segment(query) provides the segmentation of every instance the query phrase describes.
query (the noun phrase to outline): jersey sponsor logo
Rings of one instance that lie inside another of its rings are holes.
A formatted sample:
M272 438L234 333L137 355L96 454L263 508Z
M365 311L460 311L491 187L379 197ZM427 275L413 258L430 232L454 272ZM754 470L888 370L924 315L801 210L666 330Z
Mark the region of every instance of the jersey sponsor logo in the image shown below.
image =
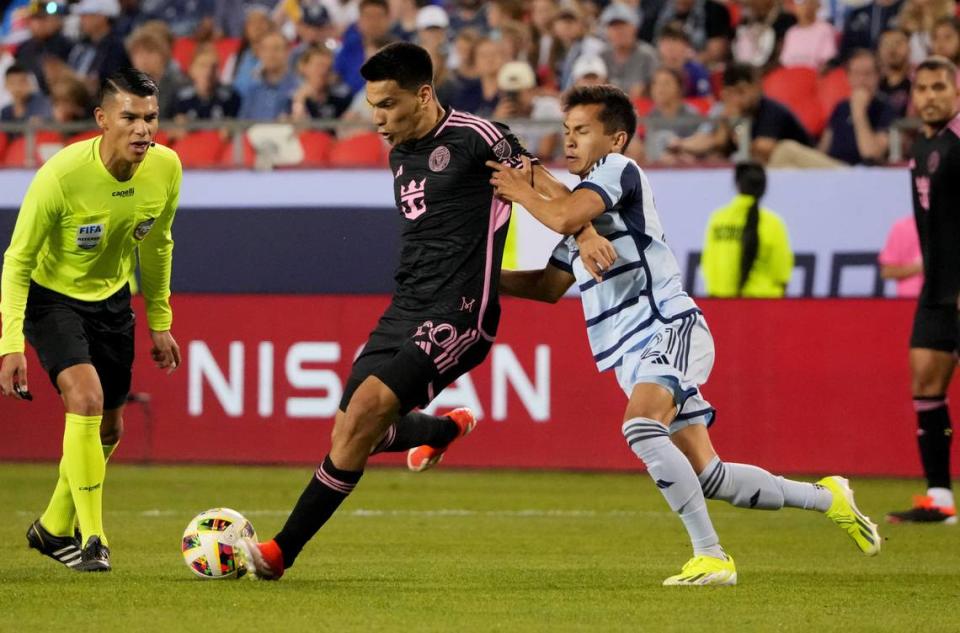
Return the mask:
M135 191L134 186L122 191L117 191L112 193L112 197L117 197L124 198L133 196Z
M136 225L134 232L134 238L139 241L142 241L150 231L156 222L156 218L150 218Z
M89 250L95 248L100 242L105 231L105 225L101 223L96 224L86 224L78 226L76 237L76 244L80 249Z
M503 160L509 159L512 153L512 148L508 140L504 138L499 141L493 148L494 153L498 159Z
M930 178L926 176L917 176L915 179L915 185L917 190L920 203L923 210L927 211L929 210L930 196Z
M407 186L401 185L400 189L402 213L409 220L414 220L420 217L427 211L425 203L425 187L426 177L418 183L413 178Z
M940 156L939 152L935 150L936 151L931 152L927 160L927 170L928 174L933 175L939 167L940 163Z
M449 164L451 156L450 150L445 146L441 145L433 150L429 157L429 168L434 172L442 172Z

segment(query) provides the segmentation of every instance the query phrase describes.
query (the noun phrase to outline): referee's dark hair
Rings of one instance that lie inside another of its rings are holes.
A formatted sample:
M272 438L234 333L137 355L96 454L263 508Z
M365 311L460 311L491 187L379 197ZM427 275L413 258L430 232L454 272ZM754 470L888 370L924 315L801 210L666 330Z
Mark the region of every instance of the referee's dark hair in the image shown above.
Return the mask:
M759 234L760 200L766 192L767 180L765 170L761 164L753 161L746 161L737 164L735 168L735 180L738 192L753 199L749 209L741 237L741 256L738 289L738 295L742 295L743 289L758 256L759 250Z
M363 64L360 70L361 75L367 82L395 80L402 90L416 93L423 85L433 85L433 66L429 53L423 48L415 44L407 42L396 42L382 48Z
M146 73L128 66L117 71L102 80L99 93L98 103L102 106L106 99L121 92L129 93L140 97L155 96L159 95L158 85Z
M616 86L607 84L603 85L584 86L572 88L564 95L563 104L563 111L567 112L574 107L582 105L592 105L596 104L602 106L598 117L604 127L604 133L609 135L621 131L625 132L627 136L624 148L629 144L637 128L637 116L631 100L625 92Z

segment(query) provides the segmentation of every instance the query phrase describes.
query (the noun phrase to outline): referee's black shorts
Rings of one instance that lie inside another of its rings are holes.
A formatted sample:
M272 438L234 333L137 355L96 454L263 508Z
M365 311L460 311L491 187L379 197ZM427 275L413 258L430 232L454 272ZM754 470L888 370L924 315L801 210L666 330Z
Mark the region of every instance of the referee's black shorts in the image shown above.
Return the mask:
M960 313L955 305L928 305L918 302L910 343L910 348L918 348L931 349L951 353L960 351Z
M400 402L400 414L404 415L415 408L425 406L446 387L483 362L493 344L478 331L475 323L468 324L432 318L402 319L384 315L354 363L341 400L340 409L345 412L355 390L370 376L375 376L394 392Z
M124 404L130 390L134 352L134 331L135 319L130 300L131 296L128 285L103 301L88 302L69 297L31 282L25 314L24 329L25 337L38 354L41 363L56 388L58 375L65 369L80 364L92 364L97 371L103 392L105 410L116 409Z

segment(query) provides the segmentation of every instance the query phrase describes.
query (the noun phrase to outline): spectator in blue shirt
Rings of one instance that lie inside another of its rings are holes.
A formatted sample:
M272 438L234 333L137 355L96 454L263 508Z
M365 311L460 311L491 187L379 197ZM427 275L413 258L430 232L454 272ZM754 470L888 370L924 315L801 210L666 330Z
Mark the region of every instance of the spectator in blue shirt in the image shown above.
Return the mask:
M338 81L332 70L333 62L333 53L323 45L315 45L306 49L299 58L297 66L302 80L300 87L285 101L284 112L291 115L292 120L297 121L312 119L330 119L339 118L351 103L349 87Z
M241 95L242 101L239 117L243 119L266 120L274 120L283 113L285 103L290 95L297 87L298 82L296 76L289 70L289 45L285 37L278 31L274 30L263 37L257 47L256 53L260 63L256 81Z
M240 97L230 86L220 85L218 81L218 57L215 49L207 48L196 53L188 72L192 84L181 89L178 93L175 108L177 122L183 122L189 120L219 120L236 117L240 109Z
M36 92L32 83L29 70L23 66L14 63L6 69L4 81L6 90L10 94L12 102L0 110L0 121L7 122L25 122L31 119L42 119L50 117L50 105L48 101L43 95Z
M177 37L195 37L200 40L206 39L213 34L213 28L214 0L142 0L141 9L148 19L159 19L168 24L172 33Z
M256 49L262 38L274 28L267 12L259 7L253 7L245 14L244 33L240 48L237 54L232 76L232 84L235 90L242 95L252 86L255 81L259 62L256 55Z
M695 52L686 33L679 27L669 25L661 31L657 41L657 50L659 55L660 66L671 70L679 74L683 80L682 87L682 97L703 97L711 95L712 89L709 73L703 65L694 60Z
M245 21L251 11L257 11L267 15L272 11L278 0L214 0L214 29L220 36L230 38L241 38L245 32Z
M878 92L880 75L875 55L871 51L861 50L853 53L847 63L847 74L851 89L850 98L838 104L831 115L827 128L821 138L819 149L834 158L852 165L864 163L875 164L884 162L889 148L889 129L895 118L894 111Z
M384 0L361 0L358 21L344 32L342 47L335 60L335 68L340 76L350 87L355 94L364 87L364 81L360 73L360 68L368 56L389 41L390 19L388 3Z
M86 79L89 89L94 92L99 86L101 78L108 76L121 68L130 66L130 61L121 38L114 32L113 21L120 15L121 9L118 0L82 0L72 8L73 13L79 15L81 32L84 38L73 47L67 61L74 72L80 77Z
M898 15L905 0L875 0L851 10L845 18L838 56L841 61L846 61L855 50L862 49L875 50L882 33L888 30L897 28Z

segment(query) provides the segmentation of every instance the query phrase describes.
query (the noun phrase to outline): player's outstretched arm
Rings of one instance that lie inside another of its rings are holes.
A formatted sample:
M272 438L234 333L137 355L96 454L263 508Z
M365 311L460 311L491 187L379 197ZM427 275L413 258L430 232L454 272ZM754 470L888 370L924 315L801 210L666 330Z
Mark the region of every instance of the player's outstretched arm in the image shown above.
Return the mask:
M532 167L528 158L524 157L522 167L517 169L492 161L485 164L493 170L491 184L497 188L497 195L509 201L519 203L539 221L549 228L563 235L572 235L605 211L604 201L597 193L586 189L570 192L564 188L564 192L557 190L554 195L547 196L537 191L531 183Z
M506 295L550 303L556 303L566 292L575 281L575 276L552 265L547 265L543 270L518 271L502 270L500 278L500 293Z

